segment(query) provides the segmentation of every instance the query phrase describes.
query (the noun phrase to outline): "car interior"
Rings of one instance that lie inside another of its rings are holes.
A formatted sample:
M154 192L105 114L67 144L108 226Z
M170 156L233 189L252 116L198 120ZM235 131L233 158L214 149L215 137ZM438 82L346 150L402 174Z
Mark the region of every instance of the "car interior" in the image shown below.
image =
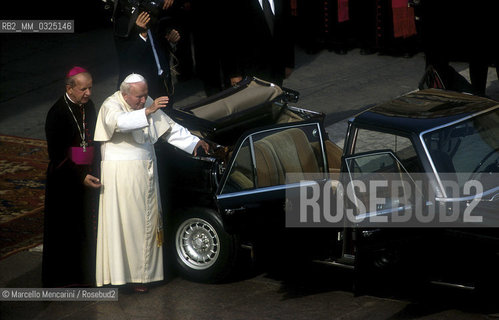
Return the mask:
M280 185L288 183L295 183L307 178L307 174L325 172L324 168L322 152L319 148L319 142L310 142L305 132L300 128L294 127L264 136L254 142L254 154L256 166L256 181L257 187L264 187ZM244 143L240 149L230 174L230 188L224 189L224 193L228 191L252 189L254 185L253 173L248 143ZM326 143L326 150L328 162L329 172L339 172L341 161L342 149L337 146L332 142L328 140Z

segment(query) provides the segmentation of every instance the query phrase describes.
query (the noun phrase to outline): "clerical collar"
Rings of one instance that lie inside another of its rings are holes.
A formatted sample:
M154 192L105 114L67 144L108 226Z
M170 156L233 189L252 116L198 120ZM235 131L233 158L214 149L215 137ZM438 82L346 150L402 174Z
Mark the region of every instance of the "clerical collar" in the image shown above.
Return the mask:
M125 108L127 112L131 112L135 110L132 108L131 107L126 101L123 96L120 90L117 91L118 95L118 96L122 103L123 103Z
M80 104L76 103L71 99L67 93L65 93L67 99L73 104L77 106L78 106L82 107L83 105L84 104Z

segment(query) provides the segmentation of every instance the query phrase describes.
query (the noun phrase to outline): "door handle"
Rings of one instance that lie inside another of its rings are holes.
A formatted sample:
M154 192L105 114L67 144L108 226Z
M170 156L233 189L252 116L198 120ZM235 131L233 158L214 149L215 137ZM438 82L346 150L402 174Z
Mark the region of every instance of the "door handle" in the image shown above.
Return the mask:
M238 208L229 208L224 210L225 214L228 215L232 215L239 212L246 211L246 207L244 206L242 206Z

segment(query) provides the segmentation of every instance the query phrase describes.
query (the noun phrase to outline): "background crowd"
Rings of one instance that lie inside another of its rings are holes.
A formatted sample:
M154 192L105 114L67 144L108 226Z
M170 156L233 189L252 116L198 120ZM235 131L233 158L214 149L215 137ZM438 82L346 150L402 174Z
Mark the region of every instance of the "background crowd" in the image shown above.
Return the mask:
M423 52L428 65L436 66L444 82L450 83L450 87L456 86L453 71L448 68L448 63L454 61L469 62L471 76L475 93L483 94L488 66L495 66L498 59L497 43L499 34L495 20L499 7L499 1L479 0L471 2L447 0L281 0L275 2L287 10L282 12L286 17L285 29L288 36L286 40L312 54L325 50L333 51L339 54L345 54L359 47L360 54L380 54L410 57L416 53ZM250 11L241 13L234 4L252 1L208 0L167 0L173 3L162 14L164 24L178 31L180 38L176 44L171 67L175 69L175 77L179 82L195 77L202 79L208 96L231 85L231 69L234 65L230 58L239 50L244 49L241 44L248 28L248 19L252 23L257 23ZM49 3L30 1L30 5L22 10L3 13L4 18L31 19L44 19L57 17L61 19L75 19L76 33L97 26L110 26L114 0L72 1L53 0ZM120 2L131 3L147 2L147 0L116 0ZM258 42L246 43L249 47L262 45ZM69 6L79 7L77 11Z
M278 64L285 62L284 74L275 77L275 71L259 74L257 70L246 70L279 84L287 76L294 65L292 49L295 45L302 48L309 54L315 54L322 50L333 51L338 54L345 54L359 47L361 54L374 54L410 57L419 52L424 52L427 64L435 68L449 88L459 89L453 70L448 68L451 61L462 61L469 62L474 93L484 94L488 67L496 64L498 53L495 44L498 37L497 27L494 23L494 15L498 13L496 1L479 0L472 3L459 3L447 0L275 0L276 6L281 9L275 15L277 23L276 34L268 36L258 27L261 22L250 7L244 7L245 1L214 0L209 2L198 0L175 0L169 9L164 12L170 27L179 31L180 38L174 50L176 79L180 82L195 77L202 79L205 86L206 95L211 95L232 85L235 73L241 73L241 63L247 65ZM235 62L234 56L246 56Z

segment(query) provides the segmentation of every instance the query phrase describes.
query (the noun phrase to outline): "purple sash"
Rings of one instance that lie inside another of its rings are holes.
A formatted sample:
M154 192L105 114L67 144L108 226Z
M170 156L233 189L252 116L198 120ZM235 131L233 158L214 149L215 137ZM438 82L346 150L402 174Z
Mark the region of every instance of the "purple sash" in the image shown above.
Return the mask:
M90 146L91 147L86 147L85 153L82 147L71 147L70 153L70 157L73 162L78 165L88 165L92 164L94 155L94 147Z

